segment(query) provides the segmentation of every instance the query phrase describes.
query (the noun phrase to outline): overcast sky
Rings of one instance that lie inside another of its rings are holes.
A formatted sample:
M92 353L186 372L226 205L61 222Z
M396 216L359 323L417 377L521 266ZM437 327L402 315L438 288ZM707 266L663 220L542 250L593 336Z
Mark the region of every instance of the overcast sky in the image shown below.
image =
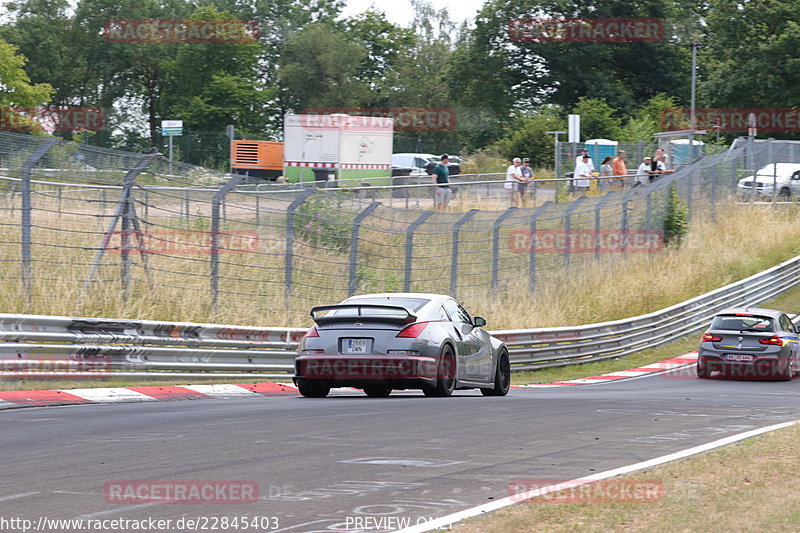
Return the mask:
M413 11L409 0L347 0L343 15L347 17L353 16L368 9L373 6L379 11L383 11L390 22L401 26L408 27L413 17ZM427 0L438 10L447 7L452 21L460 22L468 18L474 19L476 13L483 5L486 0Z

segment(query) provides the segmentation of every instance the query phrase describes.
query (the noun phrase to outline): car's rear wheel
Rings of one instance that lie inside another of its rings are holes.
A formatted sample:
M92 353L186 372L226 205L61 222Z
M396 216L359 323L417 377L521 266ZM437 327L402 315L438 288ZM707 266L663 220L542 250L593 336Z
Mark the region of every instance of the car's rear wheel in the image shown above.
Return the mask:
M436 385L433 387L427 387L423 388L423 392L426 396L441 397L450 397L455 388L456 376L456 360L452 348L447 344L443 349L440 357Z
M710 367L706 366L702 366L698 363L696 367L696 370L698 378L706 379L710 378L711 374L711 372Z
M376 386L370 386L363 389L366 395L370 397L383 398L387 397L391 394L392 390L390 387Z
M506 396L510 387L511 374L509 358L507 352L503 351L500 355L497 364L494 381L494 386L491 388L481 388L481 393L485 396Z
M322 398L327 396L330 391L330 387L318 381L302 379L297 379L297 385L301 396L313 398Z
M786 365L784 369L779 375L777 379L780 381L788 381L792 380L792 379L795 374L794 366L795 364L793 355L791 356Z

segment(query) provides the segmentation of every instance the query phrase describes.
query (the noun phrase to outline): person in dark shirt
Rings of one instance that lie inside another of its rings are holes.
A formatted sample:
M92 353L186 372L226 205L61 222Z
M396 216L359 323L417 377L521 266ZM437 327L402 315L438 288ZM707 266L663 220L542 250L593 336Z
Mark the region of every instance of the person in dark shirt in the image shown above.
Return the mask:
M433 169L431 177L435 186L434 201L434 206L437 211L445 211L453 195L449 185L449 171L448 164L449 158L448 154L442 154L440 161Z

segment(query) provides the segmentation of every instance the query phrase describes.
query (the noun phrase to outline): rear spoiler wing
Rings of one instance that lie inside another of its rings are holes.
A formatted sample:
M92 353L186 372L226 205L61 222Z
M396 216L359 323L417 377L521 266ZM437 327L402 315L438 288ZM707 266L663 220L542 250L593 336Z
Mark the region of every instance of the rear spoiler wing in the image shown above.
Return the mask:
M383 321L405 323L414 323L418 318L410 311L406 307L398 305L374 304L340 304L338 305L315 306L311 311L310 314L315 323L322 325L336 322L349 321L360 318L377 318ZM343 309L355 309L355 314L330 315L330 314L321 316L318 314L328 311L340 310ZM398 312L393 314L369 313L369 309L384 309L396 311Z

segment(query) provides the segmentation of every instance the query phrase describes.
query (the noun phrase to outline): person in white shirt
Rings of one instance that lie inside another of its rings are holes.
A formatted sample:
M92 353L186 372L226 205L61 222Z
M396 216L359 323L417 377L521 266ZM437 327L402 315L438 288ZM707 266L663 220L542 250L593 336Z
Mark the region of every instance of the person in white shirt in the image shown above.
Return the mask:
M518 184L526 182L521 169L522 160L518 157L513 159L512 164L507 168L506 177L505 188L509 190L511 206L516 206L518 202L519 192Z
M590 184L590 180L592 177L592 170L588 164L589 157L588 154L584 154L581 158L581 160L577 162L573 174L573 186L575 189L576 195L583 195L588 191Z
M585 147L581 153L576 159L576 164L579 163L583 162L583 157L587 155L588 159L587 163L591 173L595 171L595 167L592 158L589 156L588 151Z
M637 185L646 185L650 183L653 172L651 169L652 161L652 157L646 156L648 157L644 157L643 162L639 166L637 170L636 179Z

